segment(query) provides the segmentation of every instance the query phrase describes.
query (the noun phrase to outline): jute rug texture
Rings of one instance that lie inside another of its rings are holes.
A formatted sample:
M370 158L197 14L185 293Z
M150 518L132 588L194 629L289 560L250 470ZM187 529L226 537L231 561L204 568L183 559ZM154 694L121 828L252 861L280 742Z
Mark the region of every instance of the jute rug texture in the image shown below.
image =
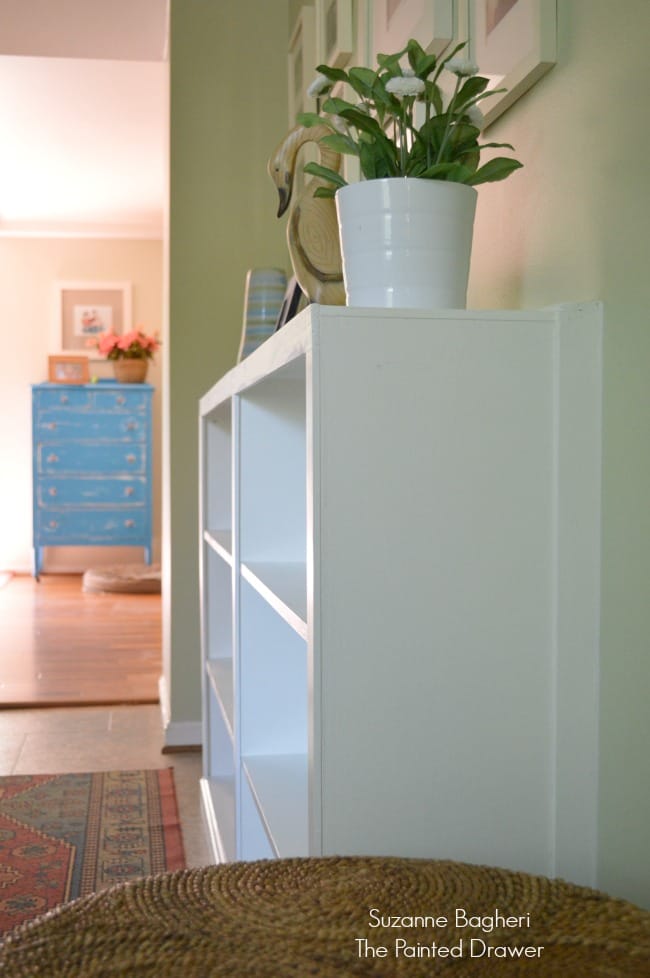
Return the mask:
M334 857L228 864L161 875L118 886L66 906L11 933L0 951L0 975L15 978L132 978L324 978L364 976L398 978L650 978L650 914L626 902L564 882L509 871L452 862L388 858Z
M184 867L185 863L174 786L172 768L158 770L141 770L55 775L21 775L0 778L0 933L67 901L103 890L117 883Z

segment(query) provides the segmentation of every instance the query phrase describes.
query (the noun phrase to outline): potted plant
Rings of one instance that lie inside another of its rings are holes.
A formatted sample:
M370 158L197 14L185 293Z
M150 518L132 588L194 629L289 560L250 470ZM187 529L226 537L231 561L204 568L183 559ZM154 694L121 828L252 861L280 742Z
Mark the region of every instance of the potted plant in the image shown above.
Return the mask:
M428 53L412 38L403 50L391 55L378 55L378 68L352 67L348 71L319 64L317 78L310 88L310 94L326 98L318 112L301 114L297 119L303 126L327 125L329 132L320 140L327 148L358 158L362 181L349 185L342 174L313 161L305 166L305 171L326 181L316 195L335 196L340 232L347 305L458 308L465 307L477 184L504 179L522 165L511 157L496 157L481 165L481 150L494 147L514 148L508 144L478 142L484 121L478 103L494 92L487 92L488 79L479 75L477 66L458 55L466 44L457 45L444 59ZM354 102L330 93L339 82L349 86L356 97Z
M96 346L100 354L104 355L108 360L112 361L116 380L121 383L136 383L145 381L149 362L160 346L160 342L157 337L147 335L139 326L132 330L119 336L111 332L106 332L91 342Z

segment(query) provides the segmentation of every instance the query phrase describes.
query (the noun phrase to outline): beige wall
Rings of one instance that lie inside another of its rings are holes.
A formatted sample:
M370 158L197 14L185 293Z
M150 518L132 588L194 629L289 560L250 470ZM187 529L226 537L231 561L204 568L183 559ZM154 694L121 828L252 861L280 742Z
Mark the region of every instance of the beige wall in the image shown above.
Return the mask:
M207 3L202 0L173 0L171 12L171 86L169 399L166 408L168 447L164 534L166 550L164 564L165 591L163 633L165 683L163 709L168 720L167 743L198 729L200 714L200 654L198 578L198 400L236 360L242 322L244 282L247 268L261 266L288 267L283 223L275 219L277 200L265 164L287 127L287 0L240 0L236 3Z
M142 323L148 331L160 330L162 322L162 243L154 240L102 240L75 238L27 238L0 238L0 342L3 352L0 380L0 411L4 420L0 428L0 568L29 572L32 566L31 489L31 413L30 384L47 380L47 354L57 352L52 337L52 326L55 315L55 282L59 280L102 281L130 281L132 285L134 323ZM52 571L77 569L123 559L142 559L142 550L106 548L61 548L46 550L45 569ZM159 356L148 378L158 389L155 398L155 437L154 468L155 496L154 531L157 553L160 546L161 453L160 448L160 360ZM111 369L103 361L91 363L91 371L99 376L111 376Z
M504 183L480 188L469 302L476 307L535 307L566 300L601 299L605 304L602 604L602 638L599 886L650 906L650 577L650 355L648 254L650 217L647 177L650 141L646 112L633 94L646 73L650 15L648 0L625 0L625 29L621 28L621 7L604 0L558 0L559 61L550 73L488 130L488 138L512 142L526 168Z

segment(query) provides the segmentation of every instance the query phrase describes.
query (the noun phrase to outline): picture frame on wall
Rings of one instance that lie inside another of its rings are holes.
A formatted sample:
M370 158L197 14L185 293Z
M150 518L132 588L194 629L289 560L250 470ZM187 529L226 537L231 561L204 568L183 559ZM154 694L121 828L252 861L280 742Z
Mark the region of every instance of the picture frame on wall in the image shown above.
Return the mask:
M300 112L315 111L315 101L307 95L307 90L315 76L316 58L316 46L315 11L313 6L303 5L298 15L290 38L288 52L288 103L289 127L292 128L296 123L296 117Z
M415 38L427 52L438 56L447 49L456 35L456 6L468 0L373 0L372 6L373 16L372 30L373 46L373 64L378 53L394 53L404 47L410 38Z
M48 378L51 383L82 384L89 382L89 356L57 355L50 355L48 359Z
M467 0L467 29L470 40L470 56L479 67L480 74L490 79L490 88L504 88L508 90L480 103L488 126L539 80L557 61L557 23L556 0Z
M120 335L131 330L131 284L127 282L74 282L56 282L55 293L55 313L53 321L52 349L62 356L86 354L95 359L102 359L93 346L102 334L110 332Z
M316 36L318 63L324 63L332 67L345 68L348 64L354 51L354 31L353 0L316 0Z

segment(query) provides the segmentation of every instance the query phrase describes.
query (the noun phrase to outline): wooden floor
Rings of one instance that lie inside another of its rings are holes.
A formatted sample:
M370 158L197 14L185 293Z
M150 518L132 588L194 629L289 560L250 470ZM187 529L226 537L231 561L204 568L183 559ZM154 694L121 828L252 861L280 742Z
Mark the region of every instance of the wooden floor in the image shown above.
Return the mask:
M161 672L161 595L85 594L81 588L81 577L76 575L43 575L38 583L28 575L13 576L0 590L0 707L95 705L125 703L154 703L158 701L158 683Z

